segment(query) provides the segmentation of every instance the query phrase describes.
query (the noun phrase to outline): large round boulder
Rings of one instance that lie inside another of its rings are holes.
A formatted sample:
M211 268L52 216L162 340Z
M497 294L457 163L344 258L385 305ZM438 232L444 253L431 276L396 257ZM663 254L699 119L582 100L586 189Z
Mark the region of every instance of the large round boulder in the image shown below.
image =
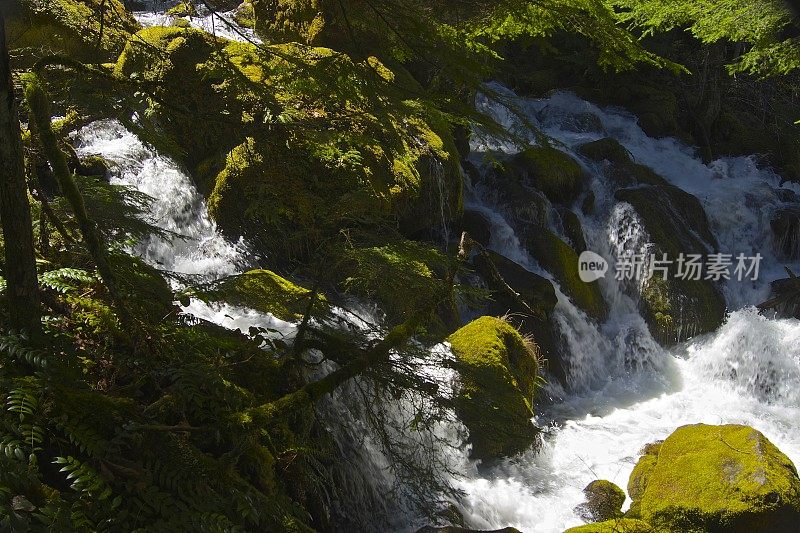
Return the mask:
M747 426L735 425L718 426L698 424L680 427L659 445L650 446L631 474L627 491L634 501L626 517L641 519L653 525L657 530L741 533L800 531L800 479L793 463L760 432Z
M527 342L512 326L503 320L493 317L481 317L458 330L448 338L455 358L455 367L461 377L455 399L456 414L469 431L469 441L472 445L471 457L483 460L492 460L517 454L531 447L536 440L538 431L532 423L533 413L531 404L537 385L538 365L536 347Z

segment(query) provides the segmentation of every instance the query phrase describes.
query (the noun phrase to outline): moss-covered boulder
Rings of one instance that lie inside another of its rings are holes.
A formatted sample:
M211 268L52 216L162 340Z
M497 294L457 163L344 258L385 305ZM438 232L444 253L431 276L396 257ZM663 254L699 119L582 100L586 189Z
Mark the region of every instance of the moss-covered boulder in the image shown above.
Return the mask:
M499 318L481 317L453 333L448 339L452 347L456 368L460 376L460 383L455 400L455 409L459 418L469 430L469 441L472 445L471 457L483 460L492 460L520 453L533 445L538 432L531 421L533 416L531 402L536 391L536 378L538 371L537 358L532 348L512 326Z
M622 489L610 481L604 480L595 480L585 487L583 492L587 500L576 508L576 512L583 518L588 521L599 522L616 519L622 517L622 512L621 510L626 498L625 493Z
M496 252L486 251L475 256L470 263L485 285L491 292L488 300L480 310L483 315L501 317L514 325L519 332L533 339L539 348L542 357L546 362L548 371L563 382L566 375L553 338L552 327L550 318L557 302L557 298L552 283L547 279L529 271L520 265Z
M60 53L79 61L95 63L114 59L122 50L131 34L137 31L140 26L119 0L15 0L2 7L6 21L9 47L13 52L14 60L25 65L44 55Z
M634 502L627 516L643 519L660 530L745 533L752 532L796 531L800 522L800 479L793 463L761 433L750 427L735 425L714 426L700 424L680 427L662 443L649 449L636 466L630 478L628 491Z
M461 214L461 171L449 123L442 114L422 101L402 99L395 73L373 58L357 62L332 50L293 44L261 46L219 39L197 29L155 27L142 30L131 39L113 69L118 77L157 82L154 98L150 99L137 127L145 136L187 166L203 192L210 195L210 212L229 236L244 235L279 257L306 254L345 227L394 224L407 234L444 225Z
M619 518L601 522L593 523L568 529L563 533L656 533L655 529L647 523L637 519Z
M488 201L500 207L507 216L508 221L519 234L524 234L531 226L540 225L546 225L552 210L550 202L542 192L531 187L523 182L518 174L510 171L508 166L503 162L499 155L491 155L479 166L474 166L467 161L465 167L473 184L479 188L483 197Z
M452 287L449 280L454 268L447 256L431 245L426 243L388 237L384 234L382 243L366 244L350 247L334 257L334 261L329 266L333 278L347 293L378 303L389 324L398 324L412 319L423 320L430 334L446 334L457 326L452 315L453 300ZM450 329L445 331L447 325Z
M678 278L678 258L682 255L697 254L704 256L716 248L716 241L711 231L703 208L695 197L671 185L640 185L618 190L615 195L616 199L631 204L640 218L652 244L649 252L661 260L664 253L671 262L666 280L662 273L657 273L641 286L641 302L645 317L655 338L664 345L670 345L696 335L714 331L723 323L726 312L725 300L718 286L711 280Z
M301 318L308 308L312 292L268 270L252 270L243 274L227 278L218 284L204 296L208 298L217 299L233 305L237 305L268 313L282 320L293 321ZM322 298L318 296L320 300L324 302Z
M603 138L598 140L586 143L580 146L577 151L581 155L592 161L599 162L607 161L613 164L622 164L631 162L631 156L629 151L616 140L612 138Z
M669 186L668 182L648 167L634 162L629 151L617 141L611 138L604 138L599 140L587 143L580 146L576 152L593 162L606 164L606 176L613 186L617 188L630 187L642 185Z
M587 183L588 177L578 162L563 152L548 146L533 146L513 156L506 164L509 171L524 185L542 191L551 202L561 204L568 205L574 202Z
M586 283L581 280L579 274L579 265L577 253L554 233L543 227L539 227L532 231L527 241L527 249L540 265L552 275L559 283L563 292L571 299L573 303L584 311L592 318L601 321L606 317L607 307L602 295L597 281Z

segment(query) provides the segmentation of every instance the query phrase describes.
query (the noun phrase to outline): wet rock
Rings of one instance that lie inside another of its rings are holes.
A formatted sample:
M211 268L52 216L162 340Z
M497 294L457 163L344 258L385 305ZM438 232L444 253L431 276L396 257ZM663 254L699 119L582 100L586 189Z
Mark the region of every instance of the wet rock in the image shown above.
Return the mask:
M484 281L491 292L490 301L480 310L484 315L502 317L513 324L523 335L532 337L540 349L542 357L547 360L548 371L563 383L566 375L554 341L550 318L557 302L554 287L548 279L533 273L509 259L492 251L475 255L471 265Z
M556 127L565 131L580 133L597 133L601 134L605 133L604 127L599 117L593 113L587 112L567 112L557 106L552 106L548 105L537 114L537 118L543 125L551 127Z
M797 532L800 528L800 479L793 463L760 432L747 426L735 425L717 426L699 424L680 427L662 443L647 450L632 472L628 487L633 503L626 517L643 519L659 530L674 531L721 531L737 533Z
M524 185L541 191L551 202L568 205L574 202L588 181L588 177L578 162L568 155L552 147L536 146L527 149L513 156L507 163L507 169L513 175Z
M552 232L542 226L531 231L527 243L527 249L540 265L551 274L559 283L563 292L572 300L574 304L588 314L590 318L600 321L604 320L607 312L607 307L600 290L598 282L584 283L579 276L578 255L574 249Z
M559 212L564 233L575 251L579 254L588 249L587 247L582 225L580 219L574 211L567 209L563 209Z
M515 455L531 447L536 441L538 431L531 421L533 415L531 403L536 390L536 378L538 371L538 348L524 339L511 325L500 319L492 317L481 317L458 330L448 338L455 358L455 367L461 377L454 404L457 416L469 430L469 441L472 446L471 457L487 461Z
M483 214L478 211L469 209L465 209L462 220L461 229L467 232L472 239L484 246L489 246L491 238L491 226L489 221Z
M788 259L795 259L800 258L800 206L790 206L779 208L771 221L771 227L773 234L775 243L782 256Z
M608 166L606 173L608 179L618 188L642 185L648 185L669 186L668 182L648 167L635 163L629 151L617 141L611 138L605 138L581 145L578 149L578 153L590 160L600 163L605 162Z
M716 248L716 241L710 230L707 218L700 202L690 194L672 185L641 185L617 190L615 199L631 204L640 218L652 244L649 252L661 260L665 254L669 263L666 278L660 271L640 287L642 311L655 339L663 345L669 346L693 336L715 330L723 323L726 311L725 299L719 288L713 281L702 279L682 279L678 277L678 259L681 254L699 254L704 256Z
M591 142L582 145L577 149L578 153L591 160L597 162L607 161L616 164L632 163L631 153L616 140L612 138L604 138L599 140Z
M485 199L497 206L507 215L508 222L520 233L527 231L531 226L540 225L546 225L551 211L550 203L543 193L525 184L518 174L510 171L502 162L495 160L486 161L480 168L467 166L468 171L475 185L479 186Z
M622 516L621 510L626 498L624 491L612 482L605 480L595 480L585 487L583 491L587 500L576 508L576 512L585 520L595 522L601 522L618 518Z
M776 188L775 192L779 200L786 203L800 203L800 196L796 192L791 189L783 188Z

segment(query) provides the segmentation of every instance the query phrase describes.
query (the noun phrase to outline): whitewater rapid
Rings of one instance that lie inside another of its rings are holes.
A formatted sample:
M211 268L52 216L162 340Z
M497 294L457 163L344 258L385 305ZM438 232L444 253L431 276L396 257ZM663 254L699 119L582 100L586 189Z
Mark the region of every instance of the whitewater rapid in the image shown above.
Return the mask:
M569 391L551 382L545 395L560 400L539 409L536 422L544 431L542 448L487 470L468 460L465 452L443 451L464 474L452 481L466 494L459 507L469 527L486 529L513 526L525 532L558 532L582 522L572 509L582 501L582 488L595 478L608 479L624 487L643 445L665 437L680 425L691 423L743 423L761 430L798 465L800 459L800 321L768 319L750 307L767 296L770 280L783 276L782 265L770 243L769 210L781 204L775 191L781 179L751 158L734 158L703 165L690 149L673 140L647 138L631 115L619 110L598 108L565 92L544 100L526 100L509 95L533 123L563 144L562 148L572 154L579 144L610 135L621 142L637 160L701 199L721 248L744 253L759 251L765 256L761 279L754 283L730 284L724 289L731 313L721 330L665 351L654 342L632 299L611 279L601 287L612 308L605 324L594 324L559 291L555 319L565 339L572 368ZM170 159L158 155L115 121L99 121L82 129L74 139L80 155L101 154L113 163L113 182L131 186L154 197L152 223L184 236L172 239L151 239L132 250L158 268L209 281L241 272L252 265L246 244L225 241L207 214L205 203L186 174ZM614 203L605 190L601 168L582 162L594 177L592 187L598 197L598 212L591 217L580 214L590 248L603 251L640 246L647 240L628 205ZM465 203L488 216L492 229L491 247L534 272L549 276L526 252L510 225L478 188L471 188ZM368 486L387 466L376 446L367 440L356 462L363 471L346 485L362 503L361 514L380 507L384 514L398 513L391 503L380 500L377 488L388 485ZM294 326L248 309L193 303L185 311L246 333L251 325L278 328L290 336ZM480 99L478 106L512 129L517 127L513 116L495 103ZM478 138L473 141L474 158L491 149L517 150L508 143ZM400 511L390 528L412 531L426 521ZM576 127L577 117L595 116L595 128ZM363 423L349 413L347 420L354 434L364 430ZM440 429L454 438L463 430L456 424ZM345 413L335 402L327 407L337 416Z
M758 281L730 281L723 287L730 315L717 332L687 341L668 351L654 342L633 302L616 280L606 278L600 285L611 307L607 322L595 326L560 293L555 320L567 338L568 358L573 365L570 393L551 383L548 388L563 400L540 410L536 420L545 433L542 449L506 462L487 473L473 469L461 483L468 496L462 509L470 527L487 529L511 526L526 532L557 532L583 523L573 509L583 501L582 489L594 479L609 479L624 488L644 444L665 438L680 425L698 423L718 424L737 423L756 427L799 465L800 456L800 321L767 319L752 307L768 298L770 281L785 277L784 264L796 269L798 264L779 260L768 224L781 201L778 190L782 186L798 191L797 185L783 183L772 170L759 166L756 157L725 158L705 165L692 149L673 139L653 139L644 134L633 115L619 109L602 109L569 93L559 92L546 99L520 99L502 86L494 85L531 123L561 144L559 148L580 159L575 148L586 142L612 136L625 147L636 162L648 166L675 185L695 195L702 202L721 252L764 256ZM649 240L630 205L612 200L600 165L584 160L580 161L593 177L591 186L599 206L591 217L578 212L590 248L609 258L624 250L642 252ZM472 190L471 206L491 215L492 248L537 273L544 273L521 246L509 225L477 188ZM495 101L479 97L478 107L509 129L535 143L535 137L517 117ZM484 153L495 151L514 153L520 149L507 141L479 136L472 141L473 160L479 163Z

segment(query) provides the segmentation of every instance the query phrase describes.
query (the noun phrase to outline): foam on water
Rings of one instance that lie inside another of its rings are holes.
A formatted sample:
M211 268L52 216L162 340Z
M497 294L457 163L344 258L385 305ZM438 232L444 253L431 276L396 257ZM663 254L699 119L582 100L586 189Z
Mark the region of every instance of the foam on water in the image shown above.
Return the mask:
M251 28L241 27L233 17L233 12L212 12L202 6L198 6L198 16L182 17L188 21L191 27L203 30L210 34L230 40L258 44L262 41ZM143 27L164 26L172 26L177 17L164 13L163 8L165 3L158 0L155 0L147 11L134 11L133 16ZM165 2L169 5L176 2Z
M721 330L666 352L653 341L628 289L608 278L600 286L611 308L604 324L594 324L559 291L555 316L571 367L567 389L550 383L546 395L560 400L540 409L536 421L545 431L541 449L487 470L468 460L464 449L442 449L446 461L464 473L453 482L467 494L460 507L469 525L476 528L516 527L523 531L557 532L582 522L572 509L582 501L582 488L593 479L606 478L624 487L642 446L688 423L744 423L761 430L797 463L800 459L800 320L768 320L749 307L764 297L769 281L782 274L769 230L770 210L781 204L775 191L781 179L749 158L724 159L705 166L690 149L670 139L648 139L633 117L621 111L600 109L569 94L559 93L546 100L514 99L527 117L571 152L583 142L611 135L628 148L639 163L647 164L671 182L700 197L721 247L733 253L761 252L765 259L761 278L757 283L727 285L726 296L733 311ZM113 181L137 188L154 198L152 221L185 238L151 239L136 247L135 252L159 268L213 279L243 271L248 265L247 244L226 242L208 216L204 200L175 162L152 151L115 121L100 121L83 128L75 139L80 155L99 153L113 162ZM377 444L368 437L360 416L347 408L349 389L344 387L322 408L345 422L350 431L334 435L354 470L340 480L350 502L360 502L361 514L376 509L375 529L388 526L400 530L420 526L419 518L403 514L380 492L393 482ZM595 215L580 215L589 247L611 257L614 251L646 248L649 239L630 206L615 203L606 190L601 168L584 161L593 178L592 187L598 197ZM479 189L472 189L466 203L487 215L492 227L491 247L532 271L553 278L530 257L511 225ZM290 337L295 326L248 309L192 303L186 311L230 328L271 327ZM478 105L509 127L522 131L510 112L483 99ZM491 149L514 152L511 142L477 138L472 147L479 153ZM464 428L456 422L442 424L436 430L442 438L458 445ZM409 412L402 400L387 406L400 419ZM441 380L448 383L454 376L442 374ZM445 358L447 345L436 348ZM446 372L433 366L429 372Z
M724 289L729 309L733 310L722 329L667 351L655 344L638 312L629 287L607 277L601 286L610 306L609 319L599 327L591 324L560 292L556 322L566 340L567 358L572 365L570 391L561 395L562 401L544 408L536 419L546 435L540 452L531 452L486 472L470 471L460 485L468 494L462 510L471 527L482 528L516 527L523 531L556 532L583 523L573 510L583 499L582 490L593 479L610 479L623 488L644 444L667 437L677 426L693 423L742 423L759 429L800 465L800 320L768 320L750 307L766 298L771 281L785 276L773 243L769 222L776 207L782 204L775 189L781 186L781 178L751 157L727 158L705 165L691 149L672 139L651 139L644 134L632 115L617 109L601 109L570 94L561 92L542 100L517 98L502 86L492 85L492 89L506 96L527 119L557 141L573 156L579 144L612 136L630 151L634 159L700 199L723 253L764 256L760 278L754 282L728 282ZM646 252L650 240L630 205L613 201L599 166L583 160L592 177L592 188L597 197L595 216L580 215L590 248L612 258L624 251ZM493 230L492 247L536 273L540 269L532 263L508 224L498 223L502 216L478 198L471 201L488 211ZM524 123L502 106L486 98L478 98L478 107L512 130L535 143L535 135L525 132ZM517 151L509 142L479 137L472 144L473 151Z

